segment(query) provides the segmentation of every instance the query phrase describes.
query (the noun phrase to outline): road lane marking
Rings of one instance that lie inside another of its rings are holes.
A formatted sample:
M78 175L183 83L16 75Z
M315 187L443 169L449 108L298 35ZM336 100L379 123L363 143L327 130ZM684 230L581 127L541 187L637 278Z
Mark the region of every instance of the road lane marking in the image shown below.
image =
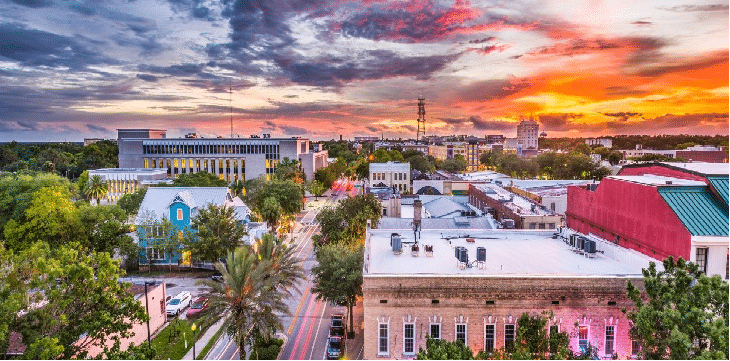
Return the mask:
M217 359L220 360L221 360L224 355L226 350L230 347L231 343L235 340L232 338L231 338L230 339L223 349L223 351L218 355Z
M303 293L302 292L302 297L296 310L295 314L294 314L290 325L288 329L286 335L290 335L295 324L295 322L298 317L300 311L305 299L306 299L306 296L310 290L310 287L307 287Z
M310 351L309 359L311 360L313 355L316 344L323 320L324 320L324 314L327 308L326 304L325 302L325 307L323 307L322 312L320 315L320 319L314 339L315 343L312 344L311 353ZM327 346L326 345L325 350L326 351L327 350Z
M309 297L310 302L309 303L302 322L302 327L299 328L301 332L301 328L305 326L306 324L307 317L309 316L311 309L314 304L314 302L312 302L312 296ZM292 352L289 356L294 356L294 353L295 354L303 333L299 332L295 341L295 342L292 347ZM296 359L296 357L292 357L294 358L289 358L292 359Z
M298 358L296 359L303 360L307 350L309 344L311 339L312 332L314 328L314 321L312 321L312 322L309 326L307 332L307 336L304 344ZM319 310L323 303L318 301L314 301L317 305L317 306L314 312L315 315L319 313Z

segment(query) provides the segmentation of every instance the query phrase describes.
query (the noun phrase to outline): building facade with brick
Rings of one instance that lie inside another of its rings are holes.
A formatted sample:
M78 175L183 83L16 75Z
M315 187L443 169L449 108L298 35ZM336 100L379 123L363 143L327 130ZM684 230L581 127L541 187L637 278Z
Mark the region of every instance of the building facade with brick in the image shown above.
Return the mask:
M718 275L728 279L729 252L728 243L728 169L726 165L707 163L648 163L626 166L617 175L604 178L598 185L568 187L568 207L566 213L567 226L583 233L592 234L620 245L640 252L658 260L663 260L669 256L680 257L699 264L701 269L710 275Z
M630 280L641 287L642 281L641 269L647 267L652 258L599 240L597 247L603 252L591 257L576 251L561 240L549 237L553 232L505 230L421 230L417 251L413 251L414 233L411 229L368 230L366 234L363 285L364 325L364 359L414 359L419 347L425 347L426 335L449 341L462 340L475 354L481 350L492 351L502 348L516 337L519 326L516 322L523 313L533 315L552 312L547 331L568 332L571 349L577 354L595 346L601 358L616 354L620 358L629 358L638 351L629 336L630 325L621 308L633 306L626 294L626 281ZM456 247L464 247L468 260L461 262L455 256ZM401 240L400 253L393 250L393 236ZM478 250L481 246L485 249L483 261L479 261Z
M528 229L555 229L562 225L562 217L558 214L542 205L536 201L511 192L496 184L470 184L468 193L470 204L485 213L490 213L494 218L502 223L505 228Z

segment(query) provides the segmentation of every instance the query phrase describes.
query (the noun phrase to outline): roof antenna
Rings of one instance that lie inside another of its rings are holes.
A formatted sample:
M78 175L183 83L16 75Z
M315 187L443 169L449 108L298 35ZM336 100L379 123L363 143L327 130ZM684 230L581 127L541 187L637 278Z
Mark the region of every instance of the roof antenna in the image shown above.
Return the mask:
M229 80L229 97L230 117L230 127L231 131L230 134L230 138L233 138L233 132L232 113L232 84L230 78Z

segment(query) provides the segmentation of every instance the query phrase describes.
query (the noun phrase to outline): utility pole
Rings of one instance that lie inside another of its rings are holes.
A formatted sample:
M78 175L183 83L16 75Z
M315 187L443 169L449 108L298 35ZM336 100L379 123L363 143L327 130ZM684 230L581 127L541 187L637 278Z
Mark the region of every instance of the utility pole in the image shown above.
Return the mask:
M416 143L421 138L425 137L425 126L426 122L425 115L425 98L422 94L418 99L418 113L417 126L417 130Z

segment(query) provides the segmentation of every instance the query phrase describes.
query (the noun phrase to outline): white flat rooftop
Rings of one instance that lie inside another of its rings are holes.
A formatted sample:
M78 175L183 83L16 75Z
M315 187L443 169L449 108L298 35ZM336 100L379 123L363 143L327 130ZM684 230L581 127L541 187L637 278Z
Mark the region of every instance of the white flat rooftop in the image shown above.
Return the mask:
M706 183L699 181L689 180L671 177L645 174L640 176L610 176L605 178L610 178L642 184L656 186L706 186Z
M401 255L394 254L390 245L391 233L399 233L404 242L413 242L414 235L412 230L376 230L370 230L365 252L366 276L388 275L427 276L446 276L455 275L489 277L629 277L641 277L642 268L647 268L652 259L637 252L612 245L607 242L597 243L597 249L607 251L590 258L576 252L560 239L551 239L552 232L544 232L509 230L478 230L474 229L422 231L418 256L411 256L411 243L404 243ZM461 269L455 255L454 246L466 247L472 268ZM478 268L476 262L476 247L486 247L486 261L483 268ZM433 256L427 256L424 251L424 245L433 245ZM473 243L466 240L467 236L474 239Z
M708 175L725 175L730 174L730 168L728 163L708 163L700 162L684 163L680 163L664 162L664 164L679 168L683 168L703 174Z

